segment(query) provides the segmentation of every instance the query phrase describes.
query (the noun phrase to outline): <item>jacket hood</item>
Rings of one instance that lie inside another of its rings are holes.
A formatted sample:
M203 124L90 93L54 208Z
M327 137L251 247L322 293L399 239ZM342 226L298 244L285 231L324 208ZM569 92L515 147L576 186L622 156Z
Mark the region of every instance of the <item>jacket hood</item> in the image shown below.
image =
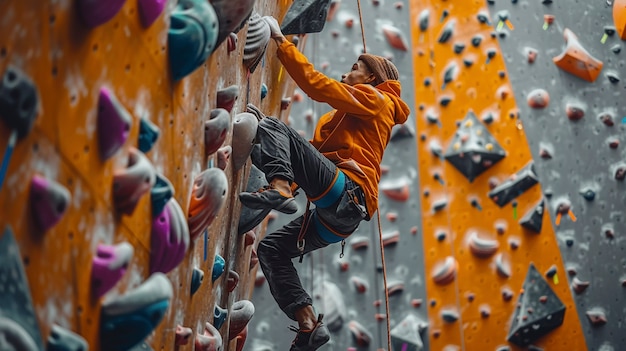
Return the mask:
M388 80L376 86L376 88L386 93L387 97L388 95L394 103L395 106L394 121L397 124L402 124L406 122L410 113L410 107L400 98L401 92L401 85L399 81L395 80Z

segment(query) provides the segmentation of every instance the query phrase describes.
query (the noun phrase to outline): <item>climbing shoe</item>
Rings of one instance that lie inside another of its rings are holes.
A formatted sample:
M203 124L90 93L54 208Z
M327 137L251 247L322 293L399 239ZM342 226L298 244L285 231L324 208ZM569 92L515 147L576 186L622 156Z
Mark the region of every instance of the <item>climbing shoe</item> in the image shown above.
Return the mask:
M330 340L330 336L328 328L322 323L323 314L319 314L315 327L311 330L301 330L293 326L292 325L289 329L297 333L296 337L291 344L290 351L315 351Z
M243 192L239 194L240 201L247 207L253 209L274 209L282 213L291 214L297 212L298 207L294 197L290 195L287 195L270 186L266 186L255 192Z

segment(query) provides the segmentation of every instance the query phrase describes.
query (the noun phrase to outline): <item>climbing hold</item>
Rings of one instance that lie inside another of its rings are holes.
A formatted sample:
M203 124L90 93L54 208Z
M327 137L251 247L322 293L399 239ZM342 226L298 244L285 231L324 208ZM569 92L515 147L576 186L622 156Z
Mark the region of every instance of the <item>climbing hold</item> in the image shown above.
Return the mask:
M369 288L369 284L368 281L363 278L355 276L352 276L350 280L353 286L357 292L362 294L366 292Z
M238 39L237 34L233 33L231 33L228 35L227 42L227 53L229 54L237 48Z
M388 44L393 48L403 51L408 51L408 43L400 29L390 24L386 24L381 26L382 33L387 40Z
M142 117L140 120L140 126L138 138L138 149L142 152L146 153L150 151L155 143L159 136L160 132L159 128L147 119Z
M452 82L456 77L458 71L458 67L456 63L452 62L445 68L443 76L443 82L442 90L443 88L444 90L448 83Z
M123 241L122 243L115 245L98 244L96 254L93 259L91 274L91 280L92 294L97 300L116 285L125 273L132 258L134 251L133 246Z
M469 236L468 240L470 251L476 256L480 258L485 258L490 256L494 254L498 250L499 244L497 240L483 238L479 237L477 231L472 231Z
M585 113L583 109L581 107L573 105L568 103L566 106L566 114L568 118L572 121L577 121L583 118Z
M418 317L412 314L408 314L401 322L394 326L390 333L391 336L392 350L419 351L423 350L424 345L420 334L426 329L427 323L422 320Z
M84 351L88 350L88 344L82 336L60 326L55 324L53 324L48 338L46 351ZM5 340L9 339L5 333ZM25 350L27 349L17 348L20 350Z
M196 267L194 267L192 273L192 275L190 287L190 295L194 295L195 293L200 287L203 281L204 276L204 272L200 269Z
M251 209L242 204L238 227L238 233L241 235L250 231L262 222L265 217L270 213L271 209ZM250 172L245 191L250 192L256 191L264 186L268 185L267 181L263 172L261 171L253 164L250 168Z
M228 164L229 159L232 152L232 147L229 145L227 145L222 147L217 150L217 167L222 170L225 170Z
M446 198L442 198L433 202L432 207L434 212L438 212L446 208L448 201Z
M509 203L511 201L516 198L529 189L534 185L538 183L537 176L534 170L534 165L532 161L513 176L489 192L488 196L497 204L502 207Z
M441 43L446 43L452 36L453 35L456 22L456 20L452 19L451 19L442 30L438 38L438 42Z
M531 263L525 280L522 289L524 293L519 295L518 302L519 308L515 309L507 340L519 346L524 347L534 342L542 336L548 333L562 324L565 312L565 306L551 288L550 286ZM540 296L547 296L546 302L540 302ZM529 314L528 311L534 311Z
M393 296L399 294L400 294L404 291L405 287L404 283L400 281L397 281L393 282L389 282L386 289L387 291L387 296Z
M447 235L447 233L443 231L436 233L436 235L437 241L442 242L446 239Z
M40 230L44 232L53 227L64 215L68 207L71 198L71 194L64 186L53 180L50 180L38 175L34 175L31 181L30 194L31 211L36 223Z
M459 318L459 315L457 311L448 309L443 309L441 312L441 316L444 322L448 323L452 323L456 322Z
M146 281L136 288L126 292L126 294L113 298L102 305L100 321L100 346L102 350L127 350L145 339L158 325L166 312L173 294L172 284L163 273L153 273Z
M215 328L220 329L223 324L224 324L228 317L228 310L217 305L215 305L214 310L214 315L213 324Z
M217 47L232 33L237 33L246 25L248 20L252 13L255 2L255 0L213 0L211 2L219 22L218 27L219 31L215 45Z
M207 322L204 329L203 333L197 333L195 341L195 351L218 351L222 350L223 342L221 335L216 327Z
M8 350L40 351L44 349L40 330L28 283L28 279L24 270L22 257L11 227L7 225L0 237L0 279L3 283L0 292L0 315L0 335L4 346L8 345Z
M229 113L230 113L234 105L238 98L239 94L239 89L238 85L232 85L228 87L218 90L216 94L216 109L212 110L211 118L215 118L213 114L222 114L222 109Z
M400 233L398 230L394 230L396 231L389 232L382 235L382 244L385 248L389 246L396 245L399 241L400 237Z
M536 205L521 218L519 222L521 226L525 228L538 234L541 232L543 219L544 207L544 201L542 198Z
M190 236L183 211L175 198L171 198L166 204L161 213L154 217L152 222L151 233L150 268L151 273L159 272L168 273L180 264L184 257L189 247L190 241Z
M402 177L395 180L391 180L382 182L381 181L380 188L385 195L391 199L400 202L407 202L410 196L409 185L409 181L406 177Z
M138 0L138 7L140 15L141 20L144 27L148 27L151 26L164 10L167 0Z
M550 279L551 279L557 274L558 270L556 266L557 265L553 265L546 271L545 276Z
M603 325L607 323L607 319L605 314L603 310L598 309L594 309L596 310L590 310L585 313L589 320L593 326L599 326Z
M581 44L575 34L570 30L566 28L563 33L567 44L566 48L562 54L553 58L554 63L561 69L582 79L592 82L597 78L603 66L602 62L591 56Z
M423 9L420 13L418 17L418 21L420 30L421 31L423 32L427 30L429 25L429 19L430 13L428 9Z
M586 290L589 287L590 283L589 281L581 281L578 277L574 277L571 284L572 289L578 294L580 294Z
M236 343L235 351L243 351L243 347L245 346L245 342L247 338L248 330L248 326L246 326L236 337L235 335Z
M444 95L442 96L441 96L439 100L439 104L443 107L447 107L450 103L452 100L452 98L450 96Z
M322 280L322 284L315 284L311 295L316 299L315 305L324 306L324 322L331 332L336 332L342 329L344 322L347 317L347 309L345 305L343 295L346 291L341 289L334 283L328 280Z
M510 264L507 259L506 261L504 258L504 254L500 253L495 257L496 270L499 276L500 276L504 278L509 278L511 275L511 268Z
M432 277L434 282L439 285L446 285L454 281L458 267L458 263L453 256L448 256L443 262L439 262L434 268L432 272Z
M489 15L488 14L486 11L480 11L477 15L477 19L480 23L490 25Z
M191 328L180 326L182 325L177 325L175 335L175 345L178 346L187 345L190 339L193 334L193 330Z
M199 174L195 179L189 204L188 215L188 224L191 240L194 241L213 221L224 204L228 190L228 181L224 171L218 168L210 168Z
M27 135L31 130L39 108L39 99L36 87L33 81L22 71L18 68L12 65L8 65L3 75L0 84L0 117L10 129L17 133L17 138L21 139Z
M393 127L392 128L391 132L390 141L395 141L406 138L410 138L414 137L415 133L415 131L411 123L407 122L406 122L402 124L397 124Z
M204 142L205 156L207 157L217 151L223 144L230 130L230 116L227 110L222 108L216 108L211 111L209 120L206 121L204 127Z
M271 35L270 28L268 22L257 13L255 11L248 20L248 30L246 40L244 47L243 63L247 68L250 73L253 73L265 54Z
M222 29L218 24L218 15L213 7L220 1L209 2L201 0L179 0L170 17L171 22L168 32L169 59L173 80L177 81L181 79L192 72L198 67L204 63L209 56L219 44L218 39L218 31Z
M370 243L370 239L366 237L355 237L350 240L350 244L353 250L357 251L360 250L364 250L368 248Z
M225 269L225 261L223 257L222 257L218 254L216 254L214 260L212 271L212 282L215 282L223 273Z
M132 121L132 117L117 99L113 93L103 86L100 91L98 106L97 126L100 155L103 161L112 156L125 142L129 135Z
M538 109L542 109L548 106L550 100L548 92L543 89L535 89L529 93L527 97L527 101L528 105L532 108Z
M113 198L116 208L122 213L128 215L132 214L141 196L150 190L154 185L156 181L156 175L155 170L143 153L131 146L128 156L127 168L115 171L113 175Z
M621 165L617 167L616 166L614 173L614 178L619 181L623 181L626 177L626 166Z
M617 73L613 72L608 72L605 74L607 78L612 84L616 84L620 82L620 79Z
M371 335L365 327L356 321L353 320L348 323L348 327L354 340L359 347L369 347L372 339Z
M249 322L252 318L255 312L255 308L253 303L248 300L240 300L233 303L230 314L229 334L229 340L233 340L236 336L246 328Z
M626 1L622 0L614 0L612 9L613 21L616 29L619 35L622 40L626 40Z
M236 172L243 167L251 153L253 148L258 126L258 121L254 114L246 112L237 114L233 123L233 128L232 147L233 151L232 155L233 161L233 168Z
M38 347L36 343L26 330L18 323L10 319L0 317L0 334L3 338L3 349L9 350L30 351L39 351L43 349L42 347Z
M505 157L506 153L487 129L478 119L472 111L469 111L459 127L444 156L447 161L449 162L467 178L471 182L490 167Z
M227 291L232 293L238 284L240 279L239 274L235 271L233 270L229 270L228 274L227 283Z
M455 43L453 47L453 51L457 54L461 54L465 48L465 44L461 43Z
M503 300L508 302L509 301L513 298L514 295L512 291L508 288L503 288L501 292L501 293Z
M612 137L608 139L608 144L611 149L617 149L619 146L619 139L615 138L616 137Z
M171 199L174 194L174 190L173 186L169 180L160 174L156 174L156 180L154 185L150 191L152 211L152 216L154 217L160 214L166 206L167 202Z
M327 22L331 22L333 19L338 10L341 3L341 0L331 0L330 2L326 20Z
M92 28L103 24L113 18L120 10L123 6L126 0L112 0L108 1L96 0L80 0L78 3L78 9L83 21L87 26Z
M547 148L545 147L541 147L539 151L539 156L544 159L551 159L552 157L551 151Z
M281 27L281 31L285 34L296 34L317 33L322 31L328 18L332 18L338 6L338 2L332 5L333 9L329 11L331 4L330 0L294 0L284 17Z

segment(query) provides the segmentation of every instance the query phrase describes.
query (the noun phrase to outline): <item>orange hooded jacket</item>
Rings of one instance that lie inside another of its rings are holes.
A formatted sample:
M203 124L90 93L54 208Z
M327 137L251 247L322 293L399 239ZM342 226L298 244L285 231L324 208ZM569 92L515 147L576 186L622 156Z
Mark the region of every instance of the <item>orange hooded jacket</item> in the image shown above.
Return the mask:
M400 99L401 89L400 81L388 80L375 87L369 84L359 84L352 86L330 78L315 69L305 56L292 43L285 41L278 48L278 57L293 80L311 99L329 104L334 110L320 117L311 142L319 151L336 164L345 174L362 188L365 194L368 212L370 219L378 207L378 187L381 174L380 167L384 151L390 139L392 127L407 121L410 110L407 104ZM350 163L344 162L353 159L359 167L349 167Z

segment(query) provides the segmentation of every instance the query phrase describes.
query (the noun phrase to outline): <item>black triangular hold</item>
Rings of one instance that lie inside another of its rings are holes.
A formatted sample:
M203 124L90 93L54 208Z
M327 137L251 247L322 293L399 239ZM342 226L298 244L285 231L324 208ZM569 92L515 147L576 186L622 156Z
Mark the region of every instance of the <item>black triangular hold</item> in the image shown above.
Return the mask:
M514 313L507 339L510 342L522 347L529 345L558 327L563 323L565 311L566 307L551 288L549 284L531 263L524 283L522 289L523 293L519 295L518 303Z
M238 234L241 235L253 229L264 220L266 216L270 213L271 209L251 209L243 205L241 206L241 212L238 224ZM253 164L251 167L246 190L248 192L256 191L264 186L268 185L265 174Z
M330 0L295 0L290 7L283 20L281 27L282 34L297 34L314 33L322 31L326 22L328 9L330 4Z
M496 188L489 192L488 196L501 207L502 207L526 191L533 186L538 183L537 176L534 170L534 165L532 161L531 162L510 179L496 187Z
M544 199L541 199L533 208L533 209L529 211L523 216L519 222L523 227L534 232L539 234L541 232L543 219L544 207L545 206Z
M489 131L478 119L472 111L469 111L464 120L460 122L459 127L453 139L446 150L444 157L471 182L482 173L490 167L505 157L506 153Z
M30 344L36 344L38 350L44 350L41 332L38 323L38 319L35 313L27 278L22 262L22 258L12 230L9 226L6 226L0 240L0 281L3 285L3 289L0 289L0 318L7 318L11 323L14 334L17 328L22 338L31 338ZM5 330L0 330L0 334L4 334ZM6 329L6 320L3 325ZM11 346L11 340L8 345Z

